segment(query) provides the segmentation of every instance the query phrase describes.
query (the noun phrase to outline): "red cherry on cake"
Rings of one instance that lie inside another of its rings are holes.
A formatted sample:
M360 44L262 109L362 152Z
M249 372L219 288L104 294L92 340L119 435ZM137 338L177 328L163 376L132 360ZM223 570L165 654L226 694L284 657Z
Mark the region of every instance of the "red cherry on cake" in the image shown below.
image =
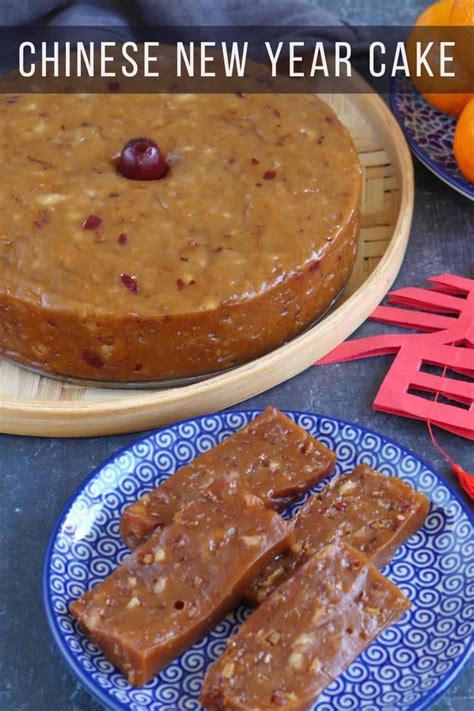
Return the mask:
M157 180L163 178L169 169L162 152L155 142L150 139L140 137L128 141L123 148L117 163L117 169L123 176L133 180Z

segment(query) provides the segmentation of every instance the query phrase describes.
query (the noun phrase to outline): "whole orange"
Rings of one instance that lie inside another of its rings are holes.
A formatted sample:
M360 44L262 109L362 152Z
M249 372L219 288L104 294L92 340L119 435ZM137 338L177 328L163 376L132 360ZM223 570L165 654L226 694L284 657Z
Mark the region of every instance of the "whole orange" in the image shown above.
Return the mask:
M454 0L449 15L449 23L454 27L459 27L460 29L456 31L456 55L461 63L471 72L474 72L474 0Z
M457 54L449 68L455 73L455 77L451 78L430 77L426 75L419 77L412 75L412 80L427 101L437 109L457 117L470 99L474 96L474 80L470 73L459 60ZM452 40L448 37L451 13L453 9L453 0L441 0L427 7L418 18L408 41L408 51L410 59L410 66L413 66L414 44L417 40L425 44L427 40L437 41ZM440 28L427 32L423 28Z
M455 157L459 168L465 177L469 180L474 183L474 99L471 99L462 112L456 126L453 145Z

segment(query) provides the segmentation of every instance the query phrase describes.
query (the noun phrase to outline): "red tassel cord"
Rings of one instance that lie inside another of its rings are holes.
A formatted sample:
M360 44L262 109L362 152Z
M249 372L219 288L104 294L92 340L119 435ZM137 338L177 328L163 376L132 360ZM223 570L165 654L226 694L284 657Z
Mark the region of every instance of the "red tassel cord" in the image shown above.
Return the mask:
M465 470L457 463L453 459L437 441L433 433L431 421L428 418L427 423L428 429L432 443L440 453L449 463L453 472L457 477L462 487L474 501L474 474ZM440 393L439 389L435 394L434 402L436 402ZM447 366L445 366L441 377L444 378L447 370Z
M451 469L457 476L462 487L474 501L474 474L465 470L453 460L443 447L437 442L432 431L432 426L430 421L427 422L430 437L432 442L435 447L445 459L449 462Z

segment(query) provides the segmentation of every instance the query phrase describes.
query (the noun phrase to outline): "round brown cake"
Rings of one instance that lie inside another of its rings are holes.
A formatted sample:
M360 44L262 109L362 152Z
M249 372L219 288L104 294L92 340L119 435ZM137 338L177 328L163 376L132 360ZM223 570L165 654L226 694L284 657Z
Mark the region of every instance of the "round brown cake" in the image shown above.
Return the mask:
M359 229L360 167L352 140L331 109L315 96L275 94L187 95L5 95L0 98L0 117L3 130L0 197L0 353L23 364L52 373L105 381L144 381L192 376L224 369L260 356L294 336L325 311L347 281L353 265ZM148 137L158 144L170 169L160 180L131 180L117 171L117 159L126 143L136 137Z

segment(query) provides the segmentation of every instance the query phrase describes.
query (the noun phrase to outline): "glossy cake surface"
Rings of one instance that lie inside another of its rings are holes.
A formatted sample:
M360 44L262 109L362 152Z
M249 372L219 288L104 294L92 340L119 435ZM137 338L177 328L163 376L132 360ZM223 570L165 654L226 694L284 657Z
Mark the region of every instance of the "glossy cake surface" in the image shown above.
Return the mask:
M327 308L347 280L353 264L359 225L360 171L357 155L348 133L325 103L310 95L160 95L9 95L0 98L2 133L1 162L7 177L0 187L0 352L20 362L51 372L91 379L119 381L181 377L220 370L262 355L299 332ZM158 143L170 167L162 180L128 180L117 171L117 158L126 142L142 135Z

